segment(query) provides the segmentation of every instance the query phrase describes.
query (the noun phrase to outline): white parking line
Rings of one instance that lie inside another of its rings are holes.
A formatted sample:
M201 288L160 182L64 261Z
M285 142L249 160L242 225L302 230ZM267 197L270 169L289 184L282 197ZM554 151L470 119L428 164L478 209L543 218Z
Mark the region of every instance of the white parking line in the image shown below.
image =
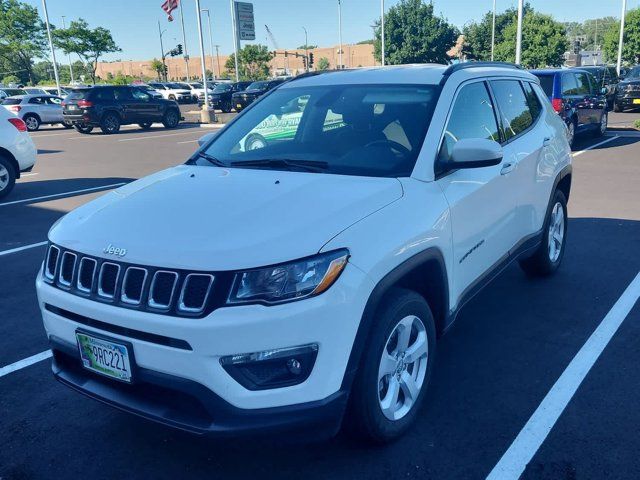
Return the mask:
M0 251L0 256L2 256L20 252L21 251L46 245L48 241L42 241L44 242L39 242L37 243L24 246L11 249L3 251Z
M120 183L107 185L78 190L43 196L26 199L18 200L10 202L0 203L0 207L17 204L25 203L47 199L66 196L75 194L84 193L100 190L112 189L126 184L126 182L122 182Z
M23 177L35 176L39 174L40 173L22 173L20 177L22 178Z
M619 137L617 136L619 135L615 135L613 136L593 145L591 145L585 148L584 149L573 153L573 157L574 157L578 156L587 151L598 147L614 140Z
M185 141L175 142L178 144L182 144L193 143L198 142L198 139L193 140Z
M139 137L130 138L122 139L118 140L118 142L134 141L139 140L143 140L162 137L176 136L181 135L185 135L189 134L196 133L200 134L201 132L197 130L196 131L192 131L176 133L156 135L151 135Z
M40 353L11 364L4 367L0 368L0 378L11 373L22 369L49 358L52 356L52 352L49 350Z
M487 477L487 480L517 480L521 475L546 438L584 379L618 329L640 297L640 274L639 272L593 333L572 360L540 404L498 463Z

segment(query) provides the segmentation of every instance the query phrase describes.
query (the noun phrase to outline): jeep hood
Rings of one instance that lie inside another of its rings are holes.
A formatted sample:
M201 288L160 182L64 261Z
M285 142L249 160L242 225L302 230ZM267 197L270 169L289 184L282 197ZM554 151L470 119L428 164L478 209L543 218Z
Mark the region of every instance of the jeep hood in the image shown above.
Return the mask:
M228 270L250 268L292 260L317 253L330 239L359 220L403 196L401 184L397 179L348 176L299 172L183 165L162 171L124 186L80 207L63 217L50 231L49 237L52 242L86 254L109 258L102 251L109 245L126 250L126 255L119 259L124 262L176 268L207 270Z

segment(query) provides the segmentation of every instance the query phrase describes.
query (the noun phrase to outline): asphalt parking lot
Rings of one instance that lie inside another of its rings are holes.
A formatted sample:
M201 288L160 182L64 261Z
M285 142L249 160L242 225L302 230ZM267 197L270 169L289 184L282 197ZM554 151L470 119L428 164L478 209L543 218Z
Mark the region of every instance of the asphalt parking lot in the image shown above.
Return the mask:
M36 300L34 281L44 254L43 244L49 227L66 212L118 186L158 170L181 163L195 150L197 138L211 130L188 124L174 130L125 128L117 135L83 135L53 126L32 134L40 154L34 171L20 179L13 193L0 204L0 479L87 477L97 478L291 478L295 479L360 478L481 479L492 473L500 478L499 462L528 427L558 406L545 401L557 382L583 353L583 347L600 324L614 313L624 320L591 369L579 364L586 376L574 395L560 389L570 400L540 444L521 478L530 479L640 479L640 387L640 304L631 303L623 316L618 309L621 297L640 271L640 133L623 129L640 114L612 114L606 138L580 140L574 150L574 177L569 209L570 221L566 254L559 274L547 279L528 279L515 264L465 307L451 331L440 340L433 384L416 426L398 442L380 449L361 446L342 435L326 443L302 444L274 438L213 441L152 424L86 398L55 382L50 372L46 340Z

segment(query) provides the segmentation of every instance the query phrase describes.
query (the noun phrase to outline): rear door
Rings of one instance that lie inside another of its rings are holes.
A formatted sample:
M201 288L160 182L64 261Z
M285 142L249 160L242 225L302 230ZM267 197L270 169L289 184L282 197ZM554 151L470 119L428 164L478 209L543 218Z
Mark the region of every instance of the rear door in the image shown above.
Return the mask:
M571 110L575 113L576 123L576 130L581 131L590 128L591 122L589 111L589 83L586 84L586 96L585 93L584 74L580 74L580 77L573 72L567 72L562 74L562 94L565 104L569 104Z
M154 98L147 92L140 88L133 87L131 92L136 111L137 119L139 122L158 121L162 118L161 105L159 99Z
M46 108L50 117L50 123L60 123L63 121L62 112L62 99L59 97L45 97Z

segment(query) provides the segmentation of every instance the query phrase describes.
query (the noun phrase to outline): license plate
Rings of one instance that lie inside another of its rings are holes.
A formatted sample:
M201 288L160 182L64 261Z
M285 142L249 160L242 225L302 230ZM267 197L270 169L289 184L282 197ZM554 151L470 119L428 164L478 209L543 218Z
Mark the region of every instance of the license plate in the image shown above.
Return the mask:
M238 108L242 108L242 105L238 103L236 106Z
M640 104L640 99L633 99L633 104Z
M68 106L68 110L76 110L78 109L77 105L71 104L69 105Z
M127 346L108 340L102 338L98 338L81 332L75 332L81 360L84 368L103 375L125 382L130 383L132 379L131 370L130 353Z

